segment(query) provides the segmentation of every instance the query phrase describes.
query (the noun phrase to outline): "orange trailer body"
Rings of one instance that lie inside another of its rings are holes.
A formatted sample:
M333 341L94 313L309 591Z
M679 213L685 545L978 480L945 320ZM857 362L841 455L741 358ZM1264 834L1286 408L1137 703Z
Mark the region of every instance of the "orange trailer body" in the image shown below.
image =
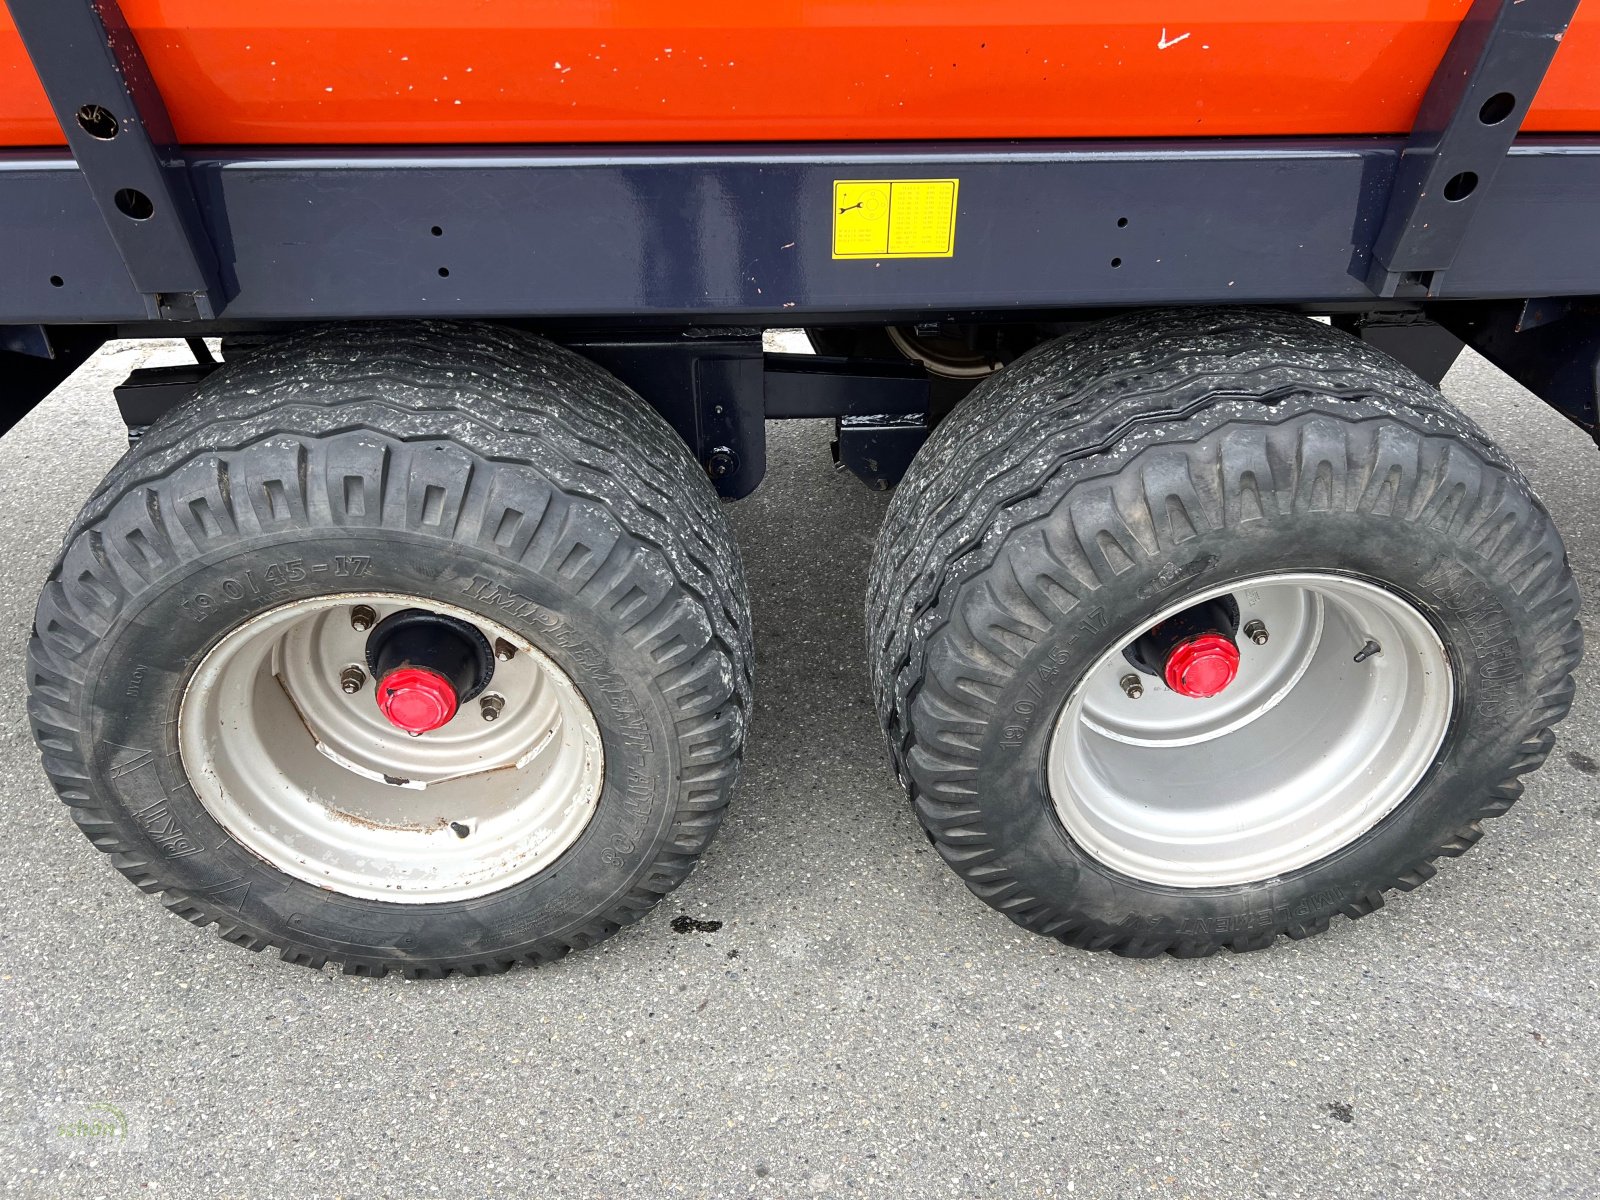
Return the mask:
M436 143L605 143L1397 134L1409 131L1421 97L1470 0L1349 0L1312 6L1271 0L1139 0L1107 5L1044 0L959 1L705 0L692 6L660 0L462 0L124 0L122 6L184 145ZM1600 7L1578 12L1521 129L1528 133L1600 131ZM0 6L0 146L54 146L63 138L8 15Z

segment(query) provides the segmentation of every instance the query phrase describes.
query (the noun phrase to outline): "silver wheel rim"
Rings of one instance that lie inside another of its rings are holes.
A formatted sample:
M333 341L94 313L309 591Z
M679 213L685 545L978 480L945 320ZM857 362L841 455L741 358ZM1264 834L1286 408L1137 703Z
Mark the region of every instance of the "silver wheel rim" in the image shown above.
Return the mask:
M1187 887L1221 886L1266 880L1323 859L1374 827L1407 797L1431 767L1444 741L1454 704L1449 658L1433 626L1406 600L1373 584L1328 573L1265 574L1203 593L1161 611L1098 660L1069 697L1052 733L1047 768L1051 798L1068 833L1089 855L1119 872L1148 882ZM1240 635L1238 676L1220 694L1203 700L1181 696L1152 675L1139 674L1143 694L1130 698L1121 683L1133 670L1122 652L1156 624L1199 602L1231 594L1240 606L1240 627L1259 619L1268 631L1265 645ZM1356 661L1370 641L1381 649Z
M223 828L253 853L291 876L352 896L418 904L467 899L497 891L542 871L575 842L592 819L603 782L603 752L595 716L566 673L525 638L474 613L417 597L377 593L340 595L291 603L256 617L230 632L208 653L184 690L177 735L184 769L200 801ZM420 608L470 622L488 639L511 647L511 659L497 662L488 691L504 701L494 721L485 720L479 700L468 700L441 728L415 738L392 726L379 710L370 677L354 695L343 692L340 675L350 665L364 665L367 633L352 627L351 612L364 604L380 618L403 609Z

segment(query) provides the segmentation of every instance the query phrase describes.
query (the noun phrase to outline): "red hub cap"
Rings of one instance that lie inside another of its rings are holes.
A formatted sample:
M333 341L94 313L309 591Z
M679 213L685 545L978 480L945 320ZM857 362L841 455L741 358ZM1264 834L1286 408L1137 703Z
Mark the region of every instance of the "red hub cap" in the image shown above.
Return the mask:
M421 667L402 667L391 671L380 680L377 687L377 702L381 712L393 725L415 736L444 726L457 711L457 694L450 681L440 673Z
M1204 698L1216 695L1229 685L1236 676L1240 658L1239 650L1233 641L1219 634L1209 633L1185 641L1173 649L1167 660L1164 672L1165 681L1172 690L1187 697Z

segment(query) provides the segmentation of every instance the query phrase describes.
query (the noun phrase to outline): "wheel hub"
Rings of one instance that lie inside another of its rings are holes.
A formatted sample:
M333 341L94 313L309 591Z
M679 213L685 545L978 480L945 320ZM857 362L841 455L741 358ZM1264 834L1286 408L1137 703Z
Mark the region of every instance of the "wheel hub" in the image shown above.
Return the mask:
M414 736L442 727L452 719L458 709L457 694L450 681L438 672L422 667L399 667L380 678L376 688L377 701L380 711L396 727Z
M545 868L577 841L595 812L604 778L602 739L593 712L562 668L516 632L462 609L418 597L373 593L325 597L285 604L235 628L207 653L186 687L178 718L179 745L186 773L203 805L238 842L285 873L344 894L413 903L471 898L504 888Z
M1241 611L1234 596L1227 594L1189 606L1160 620L1132 641L1125 653L1127 660L1142 672L1161 678L1173 693L1195 700L1216 696L1236 678L1241 659L1235 637Z
M1173 649L1168 656L1163 674L1166 683L1177 694L1192 698L1207 698L1217 695L1235 679L1240 661L1239 649L1232 640L1219 634L1206 633L1185 641Z
M366 659L377 682L375 692L379 710L396 728L416 737L442 727L453 719L461 703L482 693L494 675L495 658L486 637L469 622L424 609L414 608L395 612L378 623L366 641Z
M1371 583L1333 574L1303 572L1256 576L1162 613L1103 655L1080 681L1058 716L1046 759L1050 796L1065 829L1086 853L1127 876L1169 886L1222 886L1262 881L1325 858L1370 829L1404 800L1426 774L1443 745L1454 703L1449 659L1431 623L1405 599Z

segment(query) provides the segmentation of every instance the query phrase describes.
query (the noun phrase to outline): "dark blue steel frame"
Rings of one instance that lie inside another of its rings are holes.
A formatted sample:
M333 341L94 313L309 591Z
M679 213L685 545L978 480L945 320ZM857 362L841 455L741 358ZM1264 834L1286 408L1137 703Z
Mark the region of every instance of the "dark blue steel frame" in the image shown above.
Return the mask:
M1382 306L1366 283L1404 143L1395 138L1247 141L722 147L190 153L189 175L230 299L220 316L235 323L428 316L785 324L914 319L929 312L1011 316L1070 308L1216 303ZM1475 210L1434 299L1600 294L1600 137L1522 137L1473 199ZM65 155L0 152L0 323L132 322L146 317L145 297L129 277L86 178ZM929 260L839 261L831 259L832 182L838 178L960 177L955 256Z
M1385 217L1374 242L1368 280L1376 294L1444 294L1439 282L1465 241L1481 194L1495 179L1577 8L1578 0L1474 0L1431 80L1399 162Z
M179 320L211 318L221 309L215 252L195 203L188 172L163 101L141 51L115 0L7 0L12 17L86 184L132 285L150 317Z
M1436 70L1408 142L1088 144L951 146L501 150L180 156L159 91L115 0L5 0L75 157L75 166L11 155L0 161L10 236L0 255L13 269L0 298L0 321L122 321L143 315L175 319L298 320L336 317L705 315L737 319L826 314L904 314L1188 302L1331 302L1415 290L1435 297L1600 291L1578 281L1521 286L1527 267L1556 266L1504 234L1505 191L1492 186L1578 0L1475 0ZM831 260L832 183L840 178L962 177L955 257L929 260ZM63 227L82 233L85 201L100 210L106 236L64 245Z

